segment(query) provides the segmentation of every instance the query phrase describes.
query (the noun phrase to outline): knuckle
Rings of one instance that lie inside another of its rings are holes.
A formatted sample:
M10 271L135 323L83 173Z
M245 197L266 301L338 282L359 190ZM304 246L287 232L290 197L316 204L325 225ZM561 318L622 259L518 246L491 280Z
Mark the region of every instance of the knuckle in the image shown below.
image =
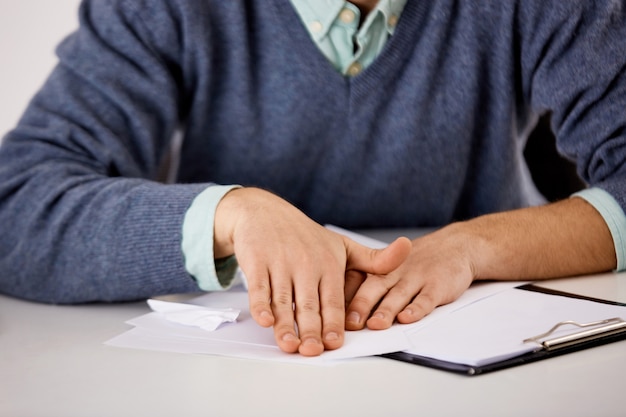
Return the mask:
M276 307L277 308L287 308L292 309L293 300L292 299L291 294L285 292L281 292L277 294L272 294L272 298L271 301L272 305Z
M283 335L288 333L292 333L294 332L294 328L292 324L287 322L282 322L284 323L278 323L274 326L274 330L275 334L279 335Z
M265 281L256 280L252 282L248 281L248 291L251 296L256 298L261 297L268 298L268 294L271 292L269 283Z
M351 306L358 309L369 308L375 304L375 301L366 296L357 294L353 298L351 304Z
M339 310L343 311L345 306L345 300L343 296L339 298L339 294L338 294L331 297L325 299L323 305L324 310Z
M268 301L263 301L260 300L256 301L250 301L250 310L253 312L260 312L264 310L268 307L269 303Z
M316 300L312 299L308 299L296 304L296 310L301 313L318 313L320 309L319 304Z
M393 304L387 300L383 300L382 302L375 307L375 312L386 313L383 315L387 316L391 313L393 312Z
M418 304L422 309L426 310L430 309L431 310L435 308L438 304L438 299L432 292L424 291L419 293L415 300L413 304Z
M392 288L397 284L398 280L390 276L370 275L365 279L368 286L378 291L388 292Z
M416 292L412 289L406 286L406 285L399 284L392 288L393 289L389 292L393 292L393 296L397 298L404 299L409 299L413 297L414 297Z

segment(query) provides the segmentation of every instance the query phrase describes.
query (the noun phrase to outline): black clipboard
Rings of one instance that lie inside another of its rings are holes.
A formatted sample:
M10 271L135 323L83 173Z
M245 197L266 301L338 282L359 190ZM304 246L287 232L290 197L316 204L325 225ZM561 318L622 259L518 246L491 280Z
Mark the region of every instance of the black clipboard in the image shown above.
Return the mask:
M471 376L484 374L578 351L626 339L626 321L619 316L596 322L582 324L570 321L566 321L555 324L552 329L543 334L528 338L523 342L536 342L538 346L536 350L510 358L479 366L458 363L422 356L407 352L396 352L379 355L382 357L451 372ZM571 298L585 299L591 301L615 305L624 306L624 304L604 300L600 300L578 295L548 290L529 284L517 287L516 289L546 293L557 296L565 296ZM563 325L573 325L583 330L570 333L567 335L541 341Z
M478 375L513 367L594 347L626 339L626 321L619 318L606 319L596 327L598 333L588 337L582 336L565 345L554 347L549 347L550 339L547 346L543 344L535 351L511 358L480 366L475 366L445 361L404 352L396 352L379 355L383 357L437 369L471 376ZM557 323L553 329L564 323L573 324L569 322ZM604 330L601 326L609 324ZM576 336L576 332L568 336ZM584 327L590 324L578 325Z

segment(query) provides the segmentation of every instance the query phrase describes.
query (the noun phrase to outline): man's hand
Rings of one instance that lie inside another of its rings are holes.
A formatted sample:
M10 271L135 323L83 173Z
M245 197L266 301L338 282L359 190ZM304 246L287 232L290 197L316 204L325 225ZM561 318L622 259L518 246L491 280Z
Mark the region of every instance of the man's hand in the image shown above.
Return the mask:
M360 245L317 224L288 202L268 192L254 188L243 188L230 191L219 204L216 213L214 240L214 257L219 258L235 254L242 270L247 276L251 316L263 327L273 326L277 345L286 352L297 352L307 356L319 355L326 349L336 349L342 345L344 339L345 309L344 286L346 271L383 275L395 270L407 257L411 249L410 240L401 237L384 250L374 250Z
M366 326L371 329L385 329L391 326L395 320L401 323L412 323L424 317L438 306L454 301L467 289L476 277L471 256L472 251L471 242L459 229L457 225L453 225L412 241L411 254L399 268L386 275L364 274L352 272L346 277L346 302L348 306L345 327L349 330L359 330Z
M571 198L554 204L483 216L466 222L455 223L413 241L411 253L402 266L387 275L349 273L346 279L346 300L347 306L346 329L357 330L366 326L372 329L386 329L396 320L401 323L412 323L422 318L438 306L454 301L477 279L512 280L532 280L579 275L616 269L616 257L611 235L601 215L583 199Z

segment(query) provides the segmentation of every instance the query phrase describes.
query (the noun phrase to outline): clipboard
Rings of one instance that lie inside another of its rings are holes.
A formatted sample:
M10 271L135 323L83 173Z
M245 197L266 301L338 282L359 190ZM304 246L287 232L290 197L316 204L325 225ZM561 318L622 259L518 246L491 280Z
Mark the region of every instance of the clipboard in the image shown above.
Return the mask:
M406 352L397 352L379 355L383 357L446 371L463 374L470 376L478 375L513 367L594 347L626 339L626 321L619 317L615 317L604 320L587 323L579 323L571 321L565 321L558 323L545 333L525 339L524 343L534 342L538 345L536 350L522 355L480 366L476 366L452 362L421 356ZM559 327L571 325L582 329L564 336L550 337Z
M420 347L414 350L389 353L380 356L409 363L471 376L497 371L626 339L626 309L623 304L572 294L544 291L529 284L524 284L508 291L503 304L497 300L504 292L477 302L473 307L482 312L483 316L464 310L458 315L466 317L460 329L457 318L444 325L436 323L430 326L439 326L438 332L422 333L413 343ZM513 343L518 346L507 355L499 355L502 339L492 336L498 327L511 329L526 328L522 331L514 330L513 334L506 337L507 344ZM460 350L467 351L467 346L459 347L465 341L476 344L470 339L479 340L480 361L470 361L470 356L459 354ZM519 316L519 304L534 301L533 310L540 307L536 313ZM493 315L494 310L507 319L484 317ZM446 334L454 334L453 345L446 339ZM482 356L485 349L499 354ZM513 310L516 318L506 314ZM423 348L434 342L436 347ZM541 321L541 326L534 324L535 320ZM546 315L548 307L554 311Z

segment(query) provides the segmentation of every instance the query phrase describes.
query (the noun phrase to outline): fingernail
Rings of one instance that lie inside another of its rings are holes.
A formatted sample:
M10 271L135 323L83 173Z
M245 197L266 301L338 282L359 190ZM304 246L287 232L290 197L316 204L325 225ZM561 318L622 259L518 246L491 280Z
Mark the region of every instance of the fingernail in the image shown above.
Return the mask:
M294 334L288 333L284 335L283 334L282 340L286 342L289 342L297 340L297 338Z
M348 314L347 319L348 322L359 323L360 323L360 317L359 313L353 311Z
M265 310L260 313L260 318L271 318L271 314L267 311Z
M334 341L339 339L339 337L337 333L335 332L330 332L326 334L325 339L325 340L330 341Z
M384 314L380 312L377 312L371 317L379 319L383 319L385 318Z
M318 341L316 339L312 338L308 338L304 340L302 344L305 345L309 345L318 344Z

